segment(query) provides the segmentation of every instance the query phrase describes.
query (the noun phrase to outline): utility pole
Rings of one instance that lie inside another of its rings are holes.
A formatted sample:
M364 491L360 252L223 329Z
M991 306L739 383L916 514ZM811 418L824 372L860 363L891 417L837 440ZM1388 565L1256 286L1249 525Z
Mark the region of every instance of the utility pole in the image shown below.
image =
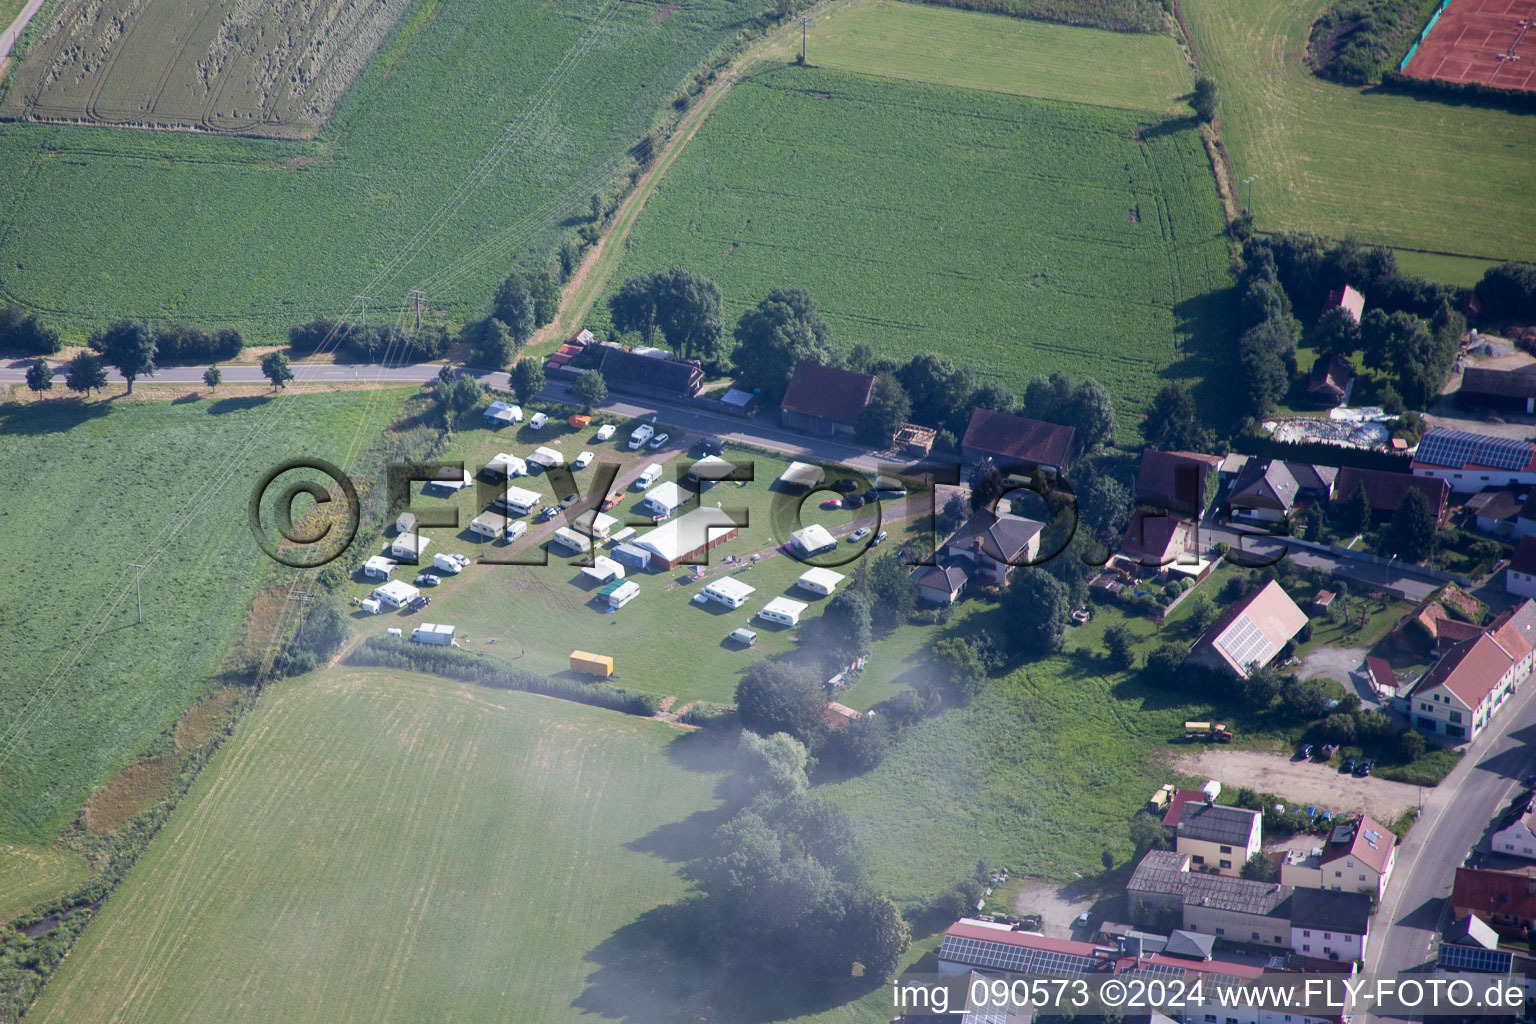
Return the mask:
M135 578L137 611L139 624L143 623L142 610L142 600L140 582L141 574L148 566L129 563L128 566L137 569Z
M414 301L415 307L415 326L418 332L421 327L421 320L423 308L425 301L425 292L420 289L412 289L410 294Z
M800 56L800 61L801 65L807 64L806 49L806 41L808 26L812 19L807 15L802 15L798 19L802 27L802 52Z
M1247 186L1248 200L1244 212L1251 217L1252 213L1252 185L1256 178L1256 175L1251 175L1244 179L1243 184Z
M301 642L304 638L304 629L307 613L308 603L316 599L310 592L307 591L289 595L288 600L296 600L302 602L299 635Z
M353 296L362 303L361 322L361 326L366 329L366 303L368 300L366 296L362 295Z

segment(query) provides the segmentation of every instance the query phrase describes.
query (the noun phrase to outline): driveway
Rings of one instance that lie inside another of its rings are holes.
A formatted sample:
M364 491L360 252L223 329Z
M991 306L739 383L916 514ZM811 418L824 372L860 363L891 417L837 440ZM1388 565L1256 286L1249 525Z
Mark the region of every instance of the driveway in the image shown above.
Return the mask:
M1302 679L1319 678L1336 681L1368 703L1374 705L1379 703L1379 698L1360 675L1368 649L1364 647L1323 647L1315 650L1302 659L1298 673Z
M1206 747L1175 757L1172 768L1182 774L1218 780L1225 788L1245 787L1277 794L1290 804L1340 812L1364 812L1383 824L1390 824L1404 811L1418 805L1419 787L1375 777L1359 778L1341 773L1334 767L1320 763L1296 761L1286 754L1215 747Z

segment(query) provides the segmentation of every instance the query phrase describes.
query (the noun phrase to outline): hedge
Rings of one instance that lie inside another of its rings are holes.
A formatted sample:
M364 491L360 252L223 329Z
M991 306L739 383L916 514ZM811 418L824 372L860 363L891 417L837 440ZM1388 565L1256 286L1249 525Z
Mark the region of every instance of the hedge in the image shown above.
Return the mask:
M1517 113L1536 113L1536 92L1511 90L1488 86L1477 82L1453 82L1437 79L1423 79L1412 77L1395 70L1388 70L1381 75L1380 88L1386 91L1415 95L1447 103L1501 109Z
M407 640L375 636L366 640L347 657L347 663L356 666L407 669L475 683L494 688L534 693L645 717L653 715L659 706L656 695L635 693L604 684L588 684L553 678L526 671L455 647L439 647L411 643Z

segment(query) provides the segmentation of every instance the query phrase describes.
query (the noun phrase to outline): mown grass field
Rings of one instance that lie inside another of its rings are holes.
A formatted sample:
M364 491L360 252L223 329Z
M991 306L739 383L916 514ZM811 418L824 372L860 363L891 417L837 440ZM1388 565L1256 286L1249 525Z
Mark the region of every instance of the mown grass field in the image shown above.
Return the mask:
M808 47L813 64L836 70L1136 110L1188 114L1182 98L1192 89L1193 75L1181 50L1171 35L1113 32L893 0L860 0L852 4L833 8L813 23Z
M67 399L0 407L0 516L6 538L0 565L9 587L0 622L0 840L50 843L96 787L146 747L198 696L227 653L245 613L271 562L258 550L247 523L246 504L260 476L283 459L317 455L342 465L360 423L376 434L405 392L397 391L216 399L191 402L80 403ZM150 566L142 575L144 623L136 624L133 562Z
M638 221L611 287L635 273L677 264L718 281L728 323L778 285L808 288L820 306L838 343L864 343L895 358L936 350L1007 386L1020 387L1036 374L1060 370L1096 377L1110 390L1125 421L1167 378L1200 379L1212 371L1226 328L1224 288L1230 279L1221 213L1202 146L1188 121L1154 127L1160 116L791 66L755 73L737 85L680 158Z
M455 318L480 314L505 272L532 253L544 264L561 236L585 218L591 195L606 188L629 164L628 150L651 128L693 69L762 7L709 0L680 9L592 0L558 6L523 0L452 4L427 1L409 11L312 143L25 124L0 125L0 292L39 311L76 338L112 316L134 313L240 328L256 341L284 340L291 324L356 309L355 294L369 294L369 317L395 317L410 287L426 288L431 309Z
M1490 258L1530 260L1536 257L1536 208L1530 203L1531 167L1536 158L1536 135L1529 116L1353 89L1316 78L1302 62L1310 25L1325 6L1323 0L1185 0L1182 13L1196 55L1221 89L1220 129L1237 181L1256 174L1252 203L1258 228L1269 230L1306 230L1336 237L1352 234L1367 242Z
M28 1019L47 1022L109 1019L375 1022L464 1019L545 1022L576 1020L599 1008L640 1021L646 994L679 982L648 974L655 955L610 936L644 912L683 893L677 869L711 816L720 752L665 725L528 695L487 690L406 673L332 671L275 685L208 769L48 987Z
M4 922L40 902L63 893L85 881L88 875L88 866L83 859L58 847L0 842L0 922Z

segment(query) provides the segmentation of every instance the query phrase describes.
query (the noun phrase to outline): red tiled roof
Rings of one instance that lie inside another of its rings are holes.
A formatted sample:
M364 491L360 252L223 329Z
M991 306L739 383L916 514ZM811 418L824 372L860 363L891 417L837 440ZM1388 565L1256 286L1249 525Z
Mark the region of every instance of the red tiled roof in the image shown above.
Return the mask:
M1220 466L1221 460L1219 456L1179 451L1167 452L1148 448L1143 453L1138 472L1136 487L1136 500L1193 512L1203 503L1202 487L1206 474ZM1193 493L1180 493L1188 488L1188 484L1180 485L1186 479L1185 474L1189 474L1194 483Z
M1194 526L1189 521L1143 509L1137 509L1126 529L1121 541L1121 554L1150 566L1160 566L1168 564L1175 558L1188 550L1193 536Z
M945 934L1000 943L1024 948L1091 957L1104 948L1091 943L1053 938L1027 932L1009 931L957 922L948 928Z
M1458 697L1468 708L1476 709L1513 665L1531 651L1530 645L1521 637L1514 637L1518 642L1515 651L1508 651L1489 634L1479 633L1478 637L1457 643L1424 675L1414 689L1415 694L1440 685Z
M1198 790L1179 790L1172 797L1162 823L1167 827L1175 829L1181 817L1184 804L1190 801L1204 802L1205 794Z
M1342 399L1349 384L1355 375L1352 367L1347 360L1335 355L1317 361L1309 375L1307 390L1309 394L1325 396L1335 401Z
M1252 632L1239 620L1246 620L1268 645L1258 650L1263 667L1307 622L1307 618L1277 581L1271 580L1263 587L1230 606L1201 637L1194 648L1197 653L1204 649L1214 650L1218 658L1239 676L1247 678L1248 665L1234 659L1246 653L1249 646L1243 642Z
M1075 437L1075 428L978 408L973 411L963 442L963 447L1002 459L1047 466L1064 467L1070 457Z
M801 361L798 365L781 405L782 409L797 414L824 419L848 426L854 425L870 400L876 378L872 375Z
M1456 872L1451 902L1458 916L1462 911L1470 911L1485 922L1492 918L1513 918L1523 921L1536 920L1536 879L1524 871L1504 871L1459 867Z
M1378 657L1371 656L1365 659L1368 670L1376 685L1390 688L1395 691L1398 685L1394 670L1386 660Z
M1325 865L1345 857L1350 857L1369 866L1379 875L1384 871L1396 840L1395 835L1377 822L1363 815L1353 821L1335 824L1329 835L1321 856L1321 863Z
M1350 312L1354 320L1359 323L1363 314L1364 298L1362 294L1351 286L1347 284L1329 291L1324 308L1341 307Z
M1350 501L1363 485L1373 511L1387 514L1396 510L1409 490L1414 489L1422 491L1437 519L1444 519L1450 489L1443 479L1414 476L1408 473L1398 473L1350 467L1342 467L1335 484L1334 501Z

